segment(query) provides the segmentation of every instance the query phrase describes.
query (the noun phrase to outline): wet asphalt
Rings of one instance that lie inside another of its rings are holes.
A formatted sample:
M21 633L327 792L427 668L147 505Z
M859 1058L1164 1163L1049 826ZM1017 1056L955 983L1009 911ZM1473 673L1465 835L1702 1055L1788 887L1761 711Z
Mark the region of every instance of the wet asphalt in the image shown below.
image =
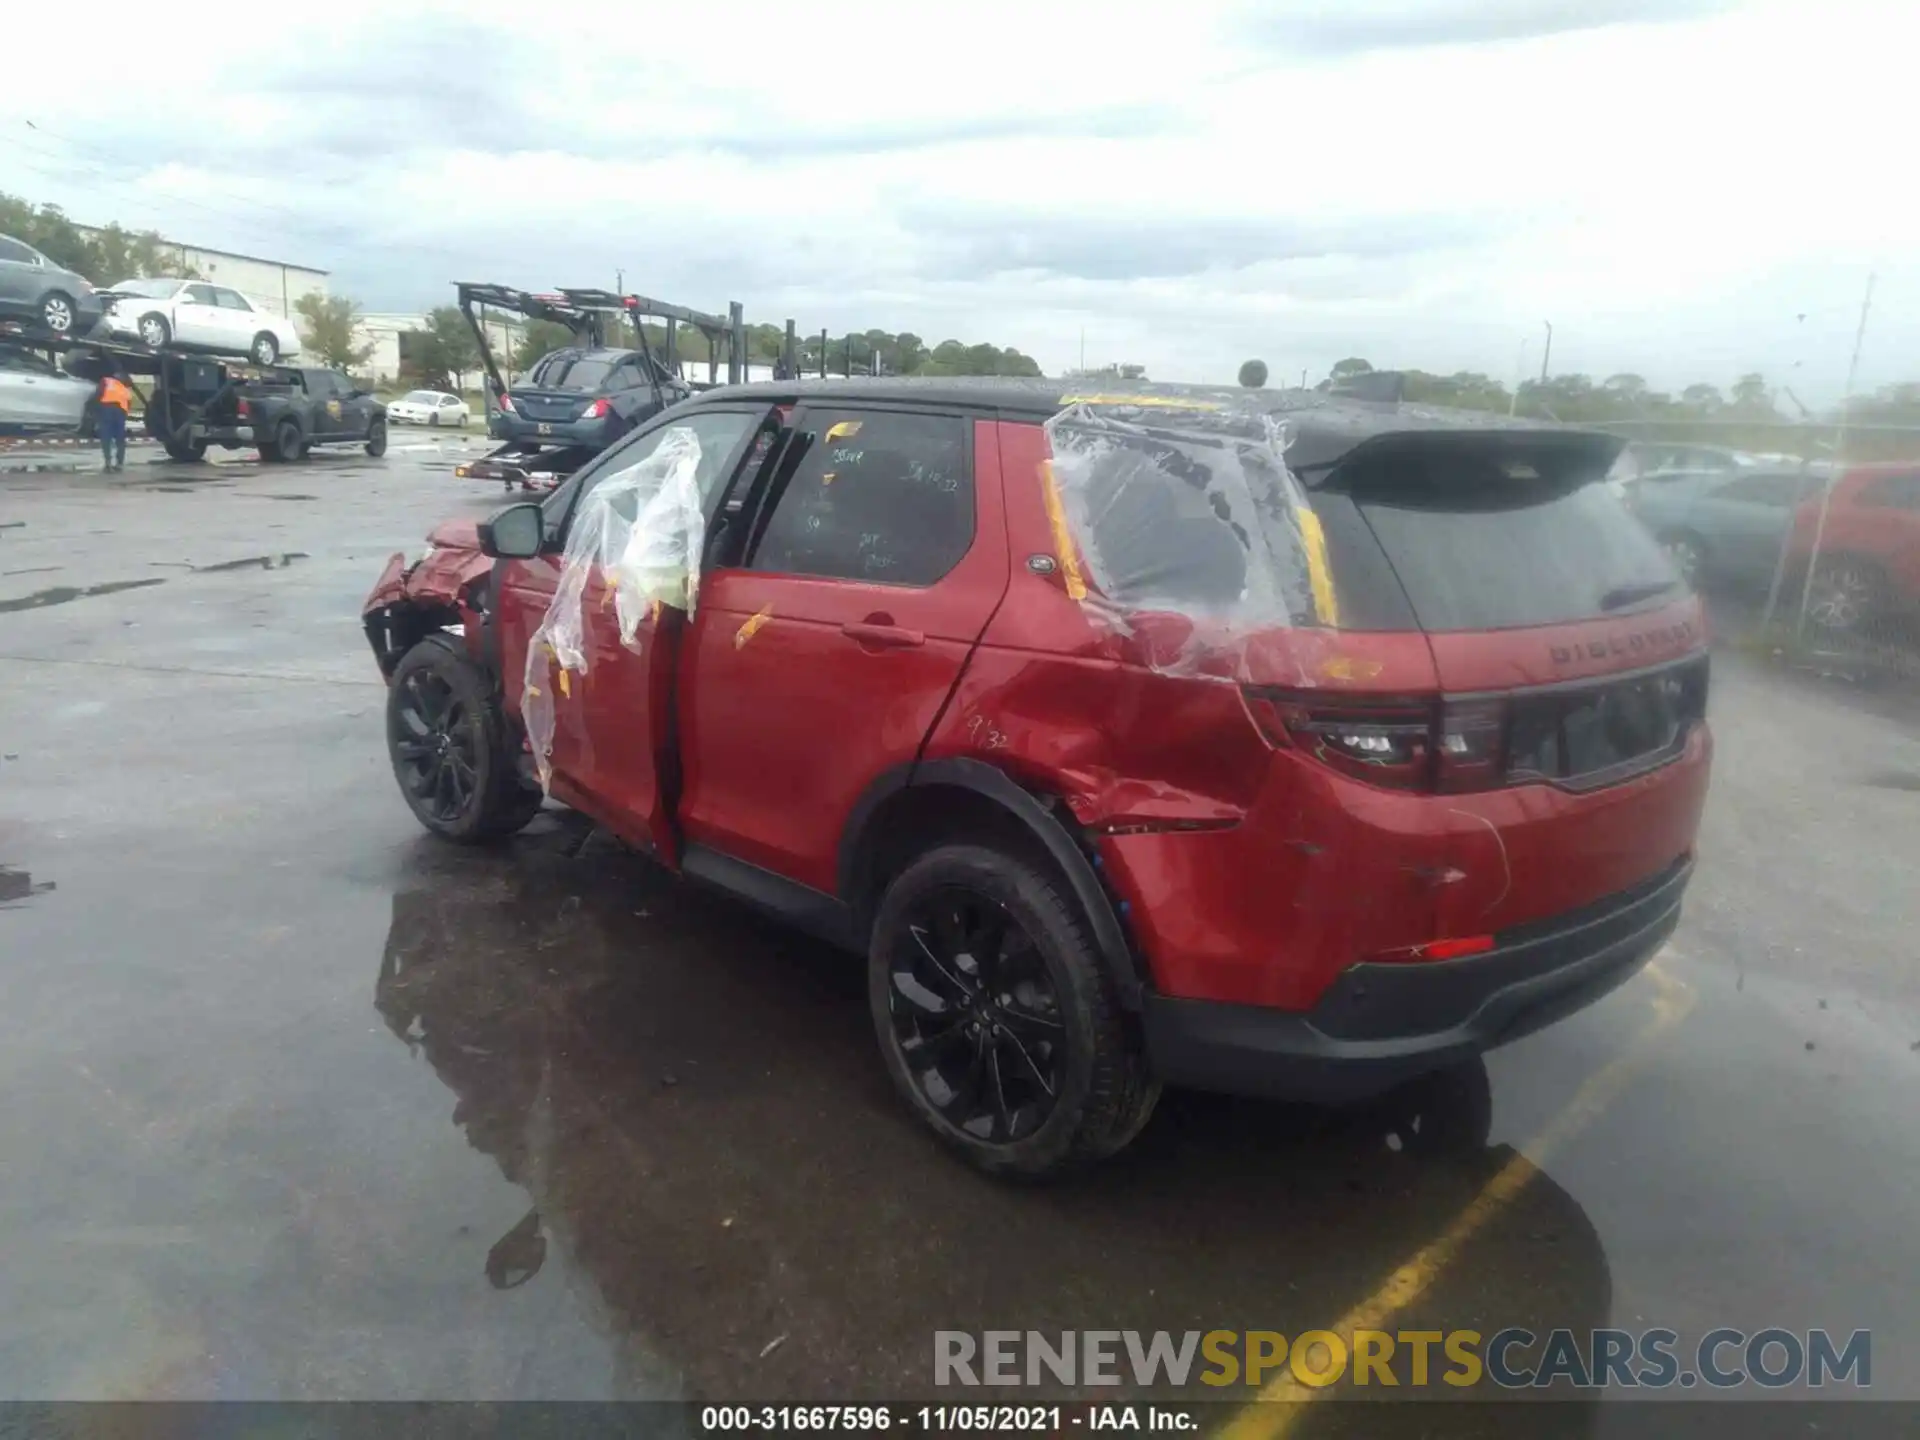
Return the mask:
M384 462L351 452L298 466L139 464L122 476L0 470L0 1296L0 1398L931 1398L935 1329L1314 1329L1360 1307L1525 1153L1539 1170L1452 1249L1390 1323L1397 1328L1872 1329L1875 1395L1920 1398L1920 699L1829 675L1779 670L1732 646L1715 656L1716 779L1685 922L1653 969L1587 1012L1489 1057L1495 1114L1484 1145L1440 1159L1407 1153L1380 1119L1173 1095L1135 1148L1090 1176L1042 1190L989 1183L937 1151L893 1100L870 1034L858 965L663 873L552 812L503 850L459 851L420 832L398 795L382 747L382 689L359 626L359 603L390 551L417 548L432 522L499 504L497 488L451 477L457 446L402 434ZM1636 1433L1622 1406L1556 1407L1551 1433Z

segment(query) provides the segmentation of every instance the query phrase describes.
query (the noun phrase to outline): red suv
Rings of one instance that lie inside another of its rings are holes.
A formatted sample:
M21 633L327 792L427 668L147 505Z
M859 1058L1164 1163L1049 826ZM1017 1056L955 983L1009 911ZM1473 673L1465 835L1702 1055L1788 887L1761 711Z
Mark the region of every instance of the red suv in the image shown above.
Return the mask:
M1675 928L1708 782L1707 653L1702 610L1603 482L1619 442L1604 435L1296 392L1157 389L1075 396L1059 382L852 380L716 390L664 413L541 501L436 529L424 560L392 558L366 604L366 627L390 689L388 736L402 793L426 827L456 841L502 837L528 822L548 792L670 868L729 891L867 958L873 1019L892 1079L927 1125L985 1169L1043 1175L1116 1151L1138 1133L1164 1083L1286 1098L1356 1101L1475 1056L1585 1005L1631 975Z
M1920 472L1907 465L1868 465L1848 469L1833 482L1823 529L1820 520L1822 497L1817 494L1797 507L1789 548L1789 575L1796 586L1803 583L1817 533L1821 558L1814 569L1808 614L1815 623L1831 631L1847 631L1920 610Z

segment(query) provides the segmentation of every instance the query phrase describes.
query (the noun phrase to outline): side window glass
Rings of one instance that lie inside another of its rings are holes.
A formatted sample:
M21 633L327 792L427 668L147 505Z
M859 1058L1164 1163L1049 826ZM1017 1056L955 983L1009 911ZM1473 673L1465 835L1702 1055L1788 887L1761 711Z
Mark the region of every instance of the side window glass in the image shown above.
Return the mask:
M183 298L193 303L207 305L217 304L211 287L201 284L192 284L185 287Z
M564 522L559 517L578 513L578 502L603 480L637 466L652 456L667 436L677 431L691 430L701 445L696 480L703 504L728 474L728 461L761 417L758 412L715 411L682 417L675 423L650 431L629 445L609 453L590 471L583 471L570 497L562 502L565 486L546 503L561 502L546 511L550 535Z
M0 238L0 261L5 261L26 264L31 264L35 254L25 245L8 239Z
M968 422L958 417L824 409L807 415L805 427L820 437L798 464L766 525L749 568L759 571L913 586L931 585L946 575L970 548L975 530L974 487L968 448Z

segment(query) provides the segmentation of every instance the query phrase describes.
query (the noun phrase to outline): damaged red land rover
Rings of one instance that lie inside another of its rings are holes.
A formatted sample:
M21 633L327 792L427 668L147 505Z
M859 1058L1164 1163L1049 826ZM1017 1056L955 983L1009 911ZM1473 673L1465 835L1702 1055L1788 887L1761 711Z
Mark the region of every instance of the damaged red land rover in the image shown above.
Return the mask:
M663 414L543 500L437 530L419 564L394 556L366 604L366 627L390 687L388 740L403 795L427 828L458 841L504 836L525 824L550 794L675 870L732 892L867 957L873 1023L892 1079L924 1123L986 1170L1043 1175L1114 1152L1138 1133L1164 1084L1330 1101L1358 1100L1474 1056L1586 1005L1635 972L1675 927L1709 779L1706 636L1699 606L1602 482L1619 442L1603 435L1305 393L1154 388L1078 396L1055 381L853 381L717 390Z

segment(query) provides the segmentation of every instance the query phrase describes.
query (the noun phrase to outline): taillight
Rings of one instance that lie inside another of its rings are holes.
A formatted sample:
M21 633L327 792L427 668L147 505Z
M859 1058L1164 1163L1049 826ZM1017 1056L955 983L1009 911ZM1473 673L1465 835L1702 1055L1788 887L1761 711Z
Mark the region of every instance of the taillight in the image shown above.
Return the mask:
M1251 686L1245 691L1249 712L1271 744L1297 750L1345 774L1387 788L1446 793L1498 788L1506 782L1507 706L1500 700L1446 702L1434 697L1373 697L1315 691L1290 691Z
M609 407L606 399L602 397L591 401L582 412L579 418L584 419L602 418L609 413Z
M509 396L503 394L499 397L498 408L501 412L510 414L515 413L515 408Z
M250 417L250 409L249 402L244 398L240 398L237 402L236 412L237 418L245 420Z

